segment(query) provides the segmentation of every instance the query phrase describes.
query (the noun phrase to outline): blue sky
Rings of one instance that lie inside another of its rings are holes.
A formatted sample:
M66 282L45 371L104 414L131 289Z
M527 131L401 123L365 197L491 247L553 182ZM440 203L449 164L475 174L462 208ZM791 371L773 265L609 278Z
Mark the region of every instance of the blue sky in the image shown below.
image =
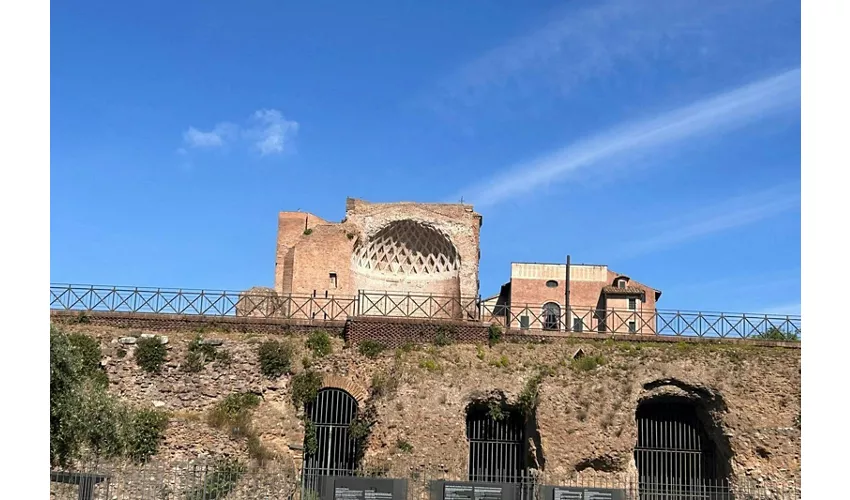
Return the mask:
M574 262L601 263L663 291L659 308L800 313L800 18L799 1L608 0L563 2L244 2L202 1L98 2L82 1L51 4L51 282L243 290L254 285L272 285L277 211L301 209L331 220L342 219L346 195L374 201L468 201L483 215L480 281L483 295L493 294L508 277L511 261L563 262L570 253Z

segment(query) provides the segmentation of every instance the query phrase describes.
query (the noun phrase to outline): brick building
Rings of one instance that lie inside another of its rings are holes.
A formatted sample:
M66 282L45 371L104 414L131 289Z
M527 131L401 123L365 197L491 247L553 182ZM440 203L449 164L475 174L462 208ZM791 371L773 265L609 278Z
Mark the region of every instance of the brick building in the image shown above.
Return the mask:
M470 205L402 202L394 203L372 203L357 199L347 198L345 216L341 222L329 222L307 212L283 212L279 213L274 292L280 296L327 297L357 297L359 314L383 315L388 310L401 307L416 316L418 297L438 296L454 298L454 305L461 304L461 299L478 297L479 233L483 218ZM462 311L450 310L447 315L461 318ZM397 305L398 300L407 300L407 304Z
M656 301L661 297L661 292L613 271L602 265L571 264L567 280L567 264L512 263L510 281L502 286L500 293L484 301L485 316L514 327L535 329L654 334Z

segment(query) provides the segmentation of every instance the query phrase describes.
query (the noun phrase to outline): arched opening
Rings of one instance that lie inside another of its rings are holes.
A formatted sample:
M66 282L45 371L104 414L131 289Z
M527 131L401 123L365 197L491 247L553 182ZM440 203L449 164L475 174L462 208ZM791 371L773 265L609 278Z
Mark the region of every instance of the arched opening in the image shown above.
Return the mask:
M700 409L695 402L687 398L670 396L653 398L640 404L636 412L638 436L634 454L639 476L640 499L683 499L702 498L711 493L720 493L726 489L725 481L728 471L719 456L717 447L707 431Z
M467 412L466 425L466 434L469 444L469 456L468 475L470 481L501 482L519 482L526 477L527 466L526 461L527 457L525 423L522 414L506 406L493 402L488 404L480 402L471 404Z
M559 304L552 302L550 302L543 305L542 321L544 330L560 330L560 319L561 309Z
M318 492L322 477L331 476L349 476L354 474L357 467L358 445L356 440L350 436L349 426L357 415L358 403L352 395L342 389L334 388L324 388L319 390L315 399L305 405L305 412L308 422L305 434L302 477L304 489Z

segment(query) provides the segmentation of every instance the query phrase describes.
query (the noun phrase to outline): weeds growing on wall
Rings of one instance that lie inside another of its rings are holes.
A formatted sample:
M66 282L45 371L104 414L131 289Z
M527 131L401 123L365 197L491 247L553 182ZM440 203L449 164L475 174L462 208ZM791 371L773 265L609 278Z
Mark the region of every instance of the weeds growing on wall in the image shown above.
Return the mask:
M322 358L332 353L332 346L330 337L327 332L321 330L317 330L310 333L305 343L307 348L311 350L313 354L316 358Z
M138 365L145 371L149 373L159 373L167 357L167 348L158 335L151 337L142 337L137 340L134 357Z
M601 355L589 355L576 358L570 361L570 368L575 371L582 372L587 372L596 369L596 368L605 364L605 358Z
M301 408L311 401L315 399L322 386L322 376L317 372L310 370L306 370L298 374L293 377L291 383L291 395L293 404L297 408Z
M261 373L267 377L273 379L278 378L283 375L291 373L292 358L294 350L292 346L289 342L284 342L273 340L262 342L258 348L258 357L260 365Z
M377 357L385 350L385 346L381 343L376 341L370 340L364 340L358 344L358 352L362 355L368 358L373 359Z
M94 339L85 339L80 335L68 335L51 324L50 337L50 464L65 465L74 460L91 456L105 458L124 457L139 461L145 460L156 453L164 435L168 419L166 413L147 409L139 410L127 405L108 393L96 368L100 366L99 347Z
M495 324L491 324L488 329L488 343L490 347L491 347L501 342L502 338L502 329L499 325Z
M260 405L261 399L258 395L251 393L233 393L221 400L209 411L208 418L208 422L211 426L222 429L227 429L233 437L241 437L246 436L250 433L251 427L251 412Z
M214 345L204 342L202 335L196 335L194 339L189 343L187 352L181 367L185 371L195 373L201 371L206 364L215 361L223 365L229 365L231 362L231 355L226 351L220 350Z
M437 346L442 347L450 345L454 342L455 332L452 328L444 325L438 327L434 341L434 344Z

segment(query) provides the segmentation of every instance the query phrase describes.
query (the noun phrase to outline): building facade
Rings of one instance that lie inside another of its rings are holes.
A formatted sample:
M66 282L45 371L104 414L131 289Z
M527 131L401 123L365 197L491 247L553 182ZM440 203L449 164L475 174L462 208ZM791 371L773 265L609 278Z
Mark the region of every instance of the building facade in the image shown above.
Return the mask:
M500 294L484 301L485 315L512 328L537 329L559 331L656 334L655 314L656 304L661 295L660 291L633 280L628 276L613 271L604 265L570 264L568 278L566 264L515 263L511 265L510 281L502 286Z
M330 222L306 212L283 212L279 213L274 292L281 297L354 297L358 300L357 313L364 315L385 315L391 312L413 316L433 315L433 303L430 311L423 310L421 303L429 297L451 298L451 307L445 311L447 317L464 317L459 305L467 301L473 303L478 294L479 237L482 218L469 204L395 203L375 203L349 198L346 203L345 218L340 222Z

